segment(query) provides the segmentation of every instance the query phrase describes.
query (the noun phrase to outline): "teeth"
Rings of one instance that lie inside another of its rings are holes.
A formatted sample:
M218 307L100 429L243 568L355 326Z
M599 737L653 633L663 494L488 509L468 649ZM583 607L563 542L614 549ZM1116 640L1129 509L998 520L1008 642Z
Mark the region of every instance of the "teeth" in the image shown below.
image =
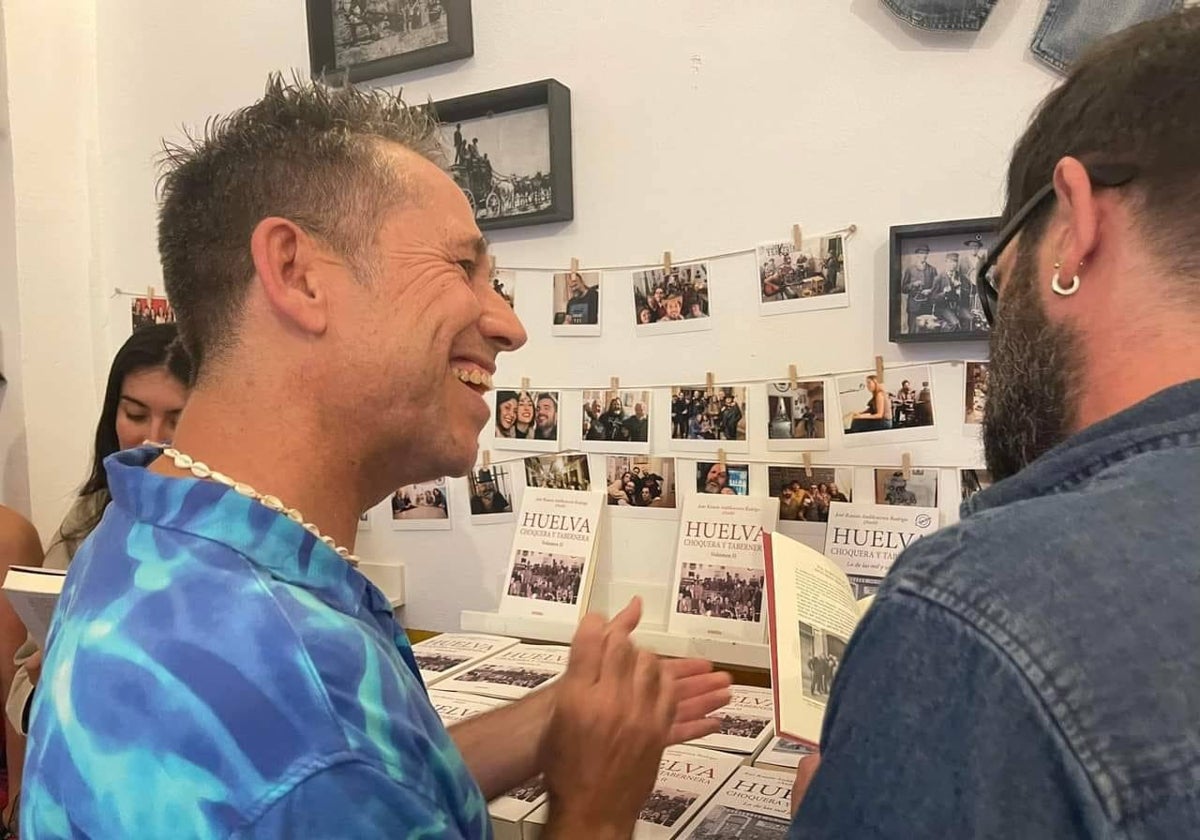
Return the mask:
M453 368L452 373L462 382L478 386L483 386L488 389L492 389L492 380L491 375L483 371L477 369L469 370Z

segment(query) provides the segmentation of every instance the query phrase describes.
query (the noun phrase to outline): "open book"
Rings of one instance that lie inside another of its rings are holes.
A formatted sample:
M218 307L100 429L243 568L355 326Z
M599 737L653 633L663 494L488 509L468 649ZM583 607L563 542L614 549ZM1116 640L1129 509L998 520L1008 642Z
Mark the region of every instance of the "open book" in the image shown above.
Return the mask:
M818 743L829 693L849 639L859 620L871 603L873 596L856 601L848 577L835 563L808 546L778 533L764 534L768 625L772 681L775 698L776 734L815 747Z
M3 590L32 637L44 648L56 604L61 593L67 570L20 566L11 566L4 580Z

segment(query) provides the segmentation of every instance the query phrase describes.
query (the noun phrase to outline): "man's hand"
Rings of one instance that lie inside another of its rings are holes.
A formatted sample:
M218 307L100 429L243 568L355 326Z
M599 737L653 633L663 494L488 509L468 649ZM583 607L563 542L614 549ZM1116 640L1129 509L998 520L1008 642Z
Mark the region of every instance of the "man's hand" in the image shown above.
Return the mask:
M729 674L722 672L713 672L712 662L701 659L662 659L663 679L673 685L676 704L675 718L669 737L669 744L678 744L718 732L720 727L719 719L706 716L727 705L731 697L730 687L732 680Z
M791 799L792 816L794 817L798 810L810 784L820 764L820 753L807 756L798 764L797 775L793 787Z
M637 649L629 638L641 615L641 600L636 599L607 624L597 615L586 615L574 636L568 666L557 686L555 708L542 743L543 774L551 797L551 817L546 837L629 837L641 807L652 790L661 759L676 718L677 682L664 678L664 666L654 655ZM694 701L694 683L686 683L685 692ZM683 677L685 682L698 674Z

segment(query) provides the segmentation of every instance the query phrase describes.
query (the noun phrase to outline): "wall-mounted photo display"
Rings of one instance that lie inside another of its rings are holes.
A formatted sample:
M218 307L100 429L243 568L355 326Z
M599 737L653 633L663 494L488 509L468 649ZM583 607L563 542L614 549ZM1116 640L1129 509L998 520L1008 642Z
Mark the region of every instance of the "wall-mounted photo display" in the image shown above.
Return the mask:
M936 438L932 370L927 364L885 368L883 381L872 371L840 377L836 379L845 445L850 446L874 445Z
M495 391L494 429L495 447L504 449L552 452L559 449L559 415L560 393L556 391L519 390L502 390Z
M449 530L451 526L449 515L449 502L446 478L440 478L434 481L408 485L400 488L391 496L391 507L394 530Z
M767 383L767 449L771 451L798 451L827 449L825 380L816 379L792 382L784 381Z
M338 85L344 78L352 83L383 77L470 57L474 51L472 18L470 0L307 0L307 11L310 63L313 76Z
M478 227L485 230L570 221L573 217L573 200L570 90L556 80L545 80L436 102L433 106L441 123L450 174L472 207Z
M556 336L601 336L601 272L588 272L572 271L555 274L553 278L553 311L551 333Z
M890 228L889 336L892 342L923 342L985 340L989 331L983 312L977 285L979 272L994 241L999 218L983 218L897 226Z
M742 386L716 387L710 390L702 386L679 386L671 388L671 410L672 418L671 445L678 450L715 452L722 447L730 452L747 452L746 388Z
M650 446L650 419L653 406L652 392L648 390L631 390L611 391L589 390L582 393L582 412L581 447L584 451L619 453L648 453Z
M777 241L760 244L756 249L760 308L762 316L845 307L849 305L847 289L848 284L843 237L838 235L802 240L800 250L796 249L793 241Z

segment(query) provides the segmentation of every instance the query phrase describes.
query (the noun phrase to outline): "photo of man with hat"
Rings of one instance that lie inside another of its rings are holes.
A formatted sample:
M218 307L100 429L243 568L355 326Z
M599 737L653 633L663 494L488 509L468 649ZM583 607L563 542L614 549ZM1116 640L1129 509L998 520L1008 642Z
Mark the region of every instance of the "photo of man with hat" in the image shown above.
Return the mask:
M917 247L915 251L915 260L905 268L901 281L902 300L906 309L907 333L918 333L918 317L932 314L932 293L937 276L937 271L928 261L930 249L926 243Z

